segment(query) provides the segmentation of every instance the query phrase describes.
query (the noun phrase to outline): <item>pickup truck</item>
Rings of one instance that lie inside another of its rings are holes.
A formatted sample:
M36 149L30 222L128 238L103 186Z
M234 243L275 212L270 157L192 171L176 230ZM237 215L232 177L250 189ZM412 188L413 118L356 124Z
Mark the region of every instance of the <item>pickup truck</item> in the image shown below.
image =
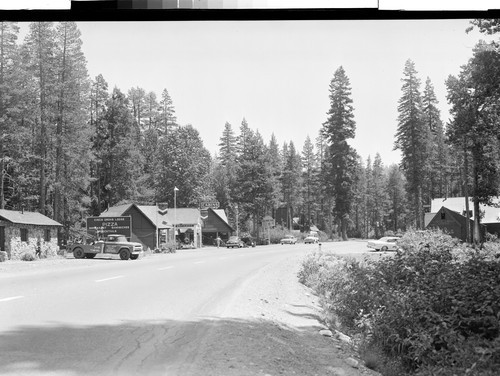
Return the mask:
M129 258L133 260L137 259L143 250L142 245L139 243L129 242L124 235L114 234L106 235L106 239L98 241L93 244L73 244L69 246L68 252L72 252L75 258L79 259L82 258L93 258L98 254L118 254L122 260L128 260Z

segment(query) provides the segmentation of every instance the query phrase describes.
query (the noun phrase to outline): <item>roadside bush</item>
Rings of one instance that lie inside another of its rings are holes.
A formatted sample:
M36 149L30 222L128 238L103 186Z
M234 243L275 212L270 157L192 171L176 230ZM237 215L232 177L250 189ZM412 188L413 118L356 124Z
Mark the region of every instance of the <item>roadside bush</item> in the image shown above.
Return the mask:
M342 330L361 336L364 348L379 348L385 355L398 360L408 371L416 370L422 375L452 375L452 369L461 374L474 366L474 374L485 375L500 365L500 347L499 343L500 325L500 264L497 258L490 256L496 252L498 246L490 244L478 251L461 244L455 239L438 231L408 232L400 241L401 250L390 257L362 264L357 262L319 253L306 257L299 275L301 281L317 291L325 300L325 309L337 318Z
M177 242L172 240L169 240L169 241L162 243L161 244L159 249L155 250L155 253L176 253L177 246Z
M20 260L25 261L32 261L36 260L36 257L34 252L27 251L23 253L22 253L20 257Z

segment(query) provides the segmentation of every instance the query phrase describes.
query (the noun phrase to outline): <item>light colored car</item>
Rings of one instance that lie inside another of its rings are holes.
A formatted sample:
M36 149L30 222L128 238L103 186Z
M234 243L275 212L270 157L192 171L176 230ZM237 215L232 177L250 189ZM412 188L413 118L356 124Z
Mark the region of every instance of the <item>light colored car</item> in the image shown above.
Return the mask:
M281 245L286 244L296 244L297 240L297 238L295 236L291 235L285 235L285 237L280 240Z
M309 235L304 239L304 243L307 244L312 244L319 243L319 238L315 235Z
M383 237L378 240L369 240L366 247L374 249L377 251L396 251L398 248L397 241L401 238L397 237Z

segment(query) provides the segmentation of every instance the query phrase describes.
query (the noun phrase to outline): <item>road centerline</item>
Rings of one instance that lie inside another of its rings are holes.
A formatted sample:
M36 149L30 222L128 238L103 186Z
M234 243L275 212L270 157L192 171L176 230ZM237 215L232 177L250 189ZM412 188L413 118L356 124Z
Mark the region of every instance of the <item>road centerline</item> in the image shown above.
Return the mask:
M159 271L171 269L174 267L172 266L165 266L167 267L158 268Z
M5 302L19 299L24 298L24 296L16 296L12 297L2 298L1 297L0 302Z
M116 279L122 278L125 276L121 275L120 276L116 276L102 279L96 280L95 281L96 283L103 282Z

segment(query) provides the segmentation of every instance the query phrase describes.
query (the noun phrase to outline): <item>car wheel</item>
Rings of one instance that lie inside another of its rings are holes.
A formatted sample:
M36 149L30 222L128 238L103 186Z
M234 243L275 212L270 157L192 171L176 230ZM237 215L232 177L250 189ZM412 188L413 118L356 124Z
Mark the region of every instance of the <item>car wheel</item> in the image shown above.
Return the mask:
M82 248L75 248L73 251L74 258L79 259L80 259L85 257L85 254Z
M124 248L119 251L119 255L122 260L127 260L129 259L131 255L129 249Z
M93 253L87 253L86 255L85 253L85 258L92 259L97 255Z
M388 249L388 247L387 246L383 246L381 249L382 252L386 252Z
M138 259L139 255L135 254L131 255L130 254L130 259L134 260Z

